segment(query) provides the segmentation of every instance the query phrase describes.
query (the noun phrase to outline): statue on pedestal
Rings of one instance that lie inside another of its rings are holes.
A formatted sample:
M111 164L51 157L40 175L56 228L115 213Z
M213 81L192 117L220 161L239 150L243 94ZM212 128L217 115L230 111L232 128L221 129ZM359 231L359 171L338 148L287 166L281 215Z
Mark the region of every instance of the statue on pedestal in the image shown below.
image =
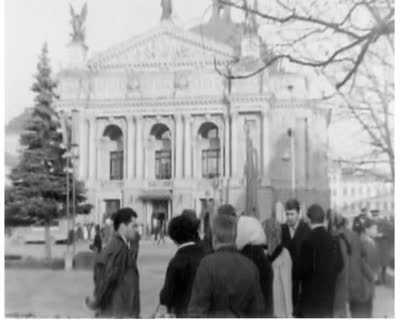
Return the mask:
M84 25L87 15L87 4L86 2L82 8L82 9L80 14L75 13L74 9L73 8L71 4L70 6L71 18L71 23L73 30L71 34L70 34L72 38L72 42L79 42L84 43L85 39L85 30Z
M171 18L172 12L172 0L161 0L162 13L161 20L168 20Z

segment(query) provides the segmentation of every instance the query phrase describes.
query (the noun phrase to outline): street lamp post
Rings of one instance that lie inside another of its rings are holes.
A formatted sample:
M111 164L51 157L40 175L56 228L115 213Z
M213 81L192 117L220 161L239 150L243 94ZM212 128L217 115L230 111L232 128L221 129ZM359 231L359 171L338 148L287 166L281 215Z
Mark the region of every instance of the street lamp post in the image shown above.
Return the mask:
M287 134L290 139L290 157L286 155L284 155L283 160L286 161L290 160L291 164L291 189L292 197L296 197L296 164L295 151L294 130L290 128L287 130Z
M296 195L296 167L295 150L294 131L290 128L289 128L287 133L290 138L291 142L291 186L292 196L295 197Z

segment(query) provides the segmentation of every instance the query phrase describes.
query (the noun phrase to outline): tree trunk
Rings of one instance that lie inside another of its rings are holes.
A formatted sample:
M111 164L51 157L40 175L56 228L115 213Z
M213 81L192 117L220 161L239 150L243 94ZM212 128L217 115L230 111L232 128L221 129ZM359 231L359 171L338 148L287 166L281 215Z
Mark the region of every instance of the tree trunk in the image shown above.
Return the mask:
M44 230L45 232L45 254L46 260L50 261L52 257L51 256L51 238L50 227L50 223L46 223L45 226Z

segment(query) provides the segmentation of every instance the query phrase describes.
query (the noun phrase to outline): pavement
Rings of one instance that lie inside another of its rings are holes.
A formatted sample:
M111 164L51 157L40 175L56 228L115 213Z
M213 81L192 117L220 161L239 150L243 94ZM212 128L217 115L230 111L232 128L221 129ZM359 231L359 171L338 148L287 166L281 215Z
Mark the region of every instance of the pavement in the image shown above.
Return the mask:
M32 314L40 318L56 317L91 318L94 314L84 306L83 302L86 296L90 296L93 292L93 275L91 271L71 271L33 270L5 269L5 315L23 315ZM154 311L158 303L159 292L163 284L166 268L169 260L177 248L169 241L164 245L157 246L151 241L142 241L139 252L138 265L140 273L141 303L141 311L142 317L149 317ZM374 317L394 317L394 287L378 286L376 290L376 297L374 303ZM28 252L33 256L43 256L44 248L40 245L19 248L19 253ZM65 248L58 248L52 252L56 256L62 256ZM87 248L86 244L80 244L77 251ZM11 250L6 245L6 252Z

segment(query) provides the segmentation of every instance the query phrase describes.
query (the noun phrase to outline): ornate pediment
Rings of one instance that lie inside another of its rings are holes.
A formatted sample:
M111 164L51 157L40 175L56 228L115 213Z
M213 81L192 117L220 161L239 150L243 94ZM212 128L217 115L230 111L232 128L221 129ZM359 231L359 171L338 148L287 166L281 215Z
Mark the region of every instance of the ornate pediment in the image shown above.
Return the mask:
M136 37L96 55L89 61L89 65L93 68L97 69L108 68L125 68L150 67L166 65L175 66L182 66L195 63L204 64L214 63L214 59L218 62L225 62L231 60L234 55L233 49L227 46L208 39L203 38L197 34L180 29L171 24L162 24L160 27L142 36Z

